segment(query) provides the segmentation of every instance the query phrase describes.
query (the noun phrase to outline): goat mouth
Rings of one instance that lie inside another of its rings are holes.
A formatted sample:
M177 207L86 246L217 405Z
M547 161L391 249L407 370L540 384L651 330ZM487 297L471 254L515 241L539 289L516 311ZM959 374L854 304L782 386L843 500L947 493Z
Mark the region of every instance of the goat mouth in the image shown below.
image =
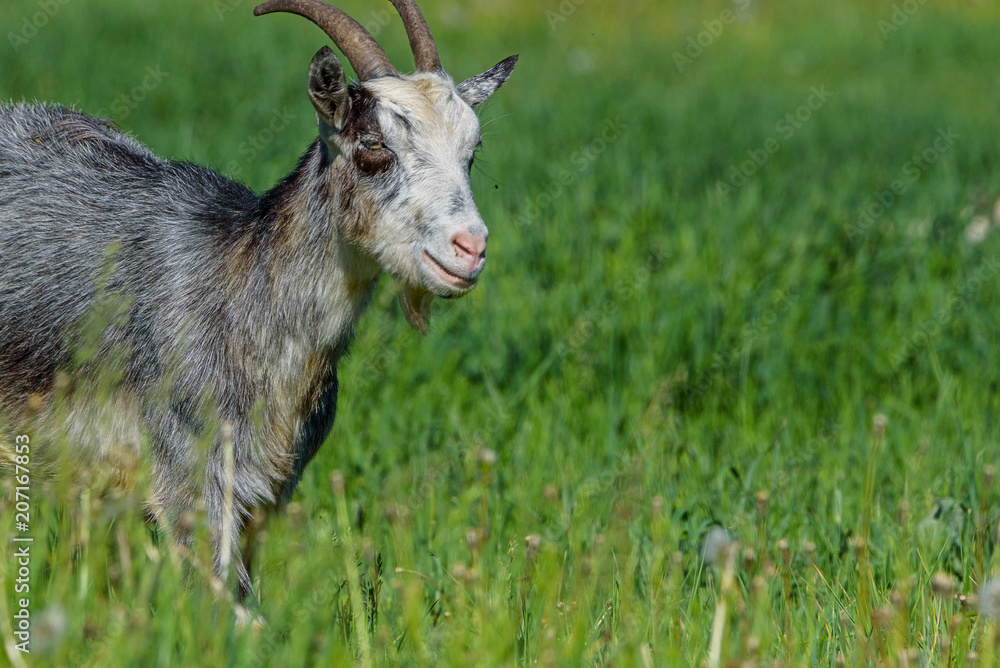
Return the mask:
M422 256L423 263L433 272L435 276L451 287L458 288L464 290L472 288L476 283L478 275L468 275L460 274L448 269L443 264L427 251L423 251Z

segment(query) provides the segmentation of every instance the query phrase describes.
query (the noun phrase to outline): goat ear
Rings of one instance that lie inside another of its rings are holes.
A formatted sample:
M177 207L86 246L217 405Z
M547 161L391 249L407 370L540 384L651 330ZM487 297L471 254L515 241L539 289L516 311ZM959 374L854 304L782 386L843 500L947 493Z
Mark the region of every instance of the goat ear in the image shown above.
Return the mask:
M310 66L308 88L310 99L317 112L320 135L330 149L339 152L333 140L342 128L350 108L350 99L348 94L346 77L342 66L337 56L328 46L324 46L315 55Z
M472 77L459 84L457 88L462 99L474 109L484 103L510 76L518 60L518 55L514 55L502 61L486 72Z

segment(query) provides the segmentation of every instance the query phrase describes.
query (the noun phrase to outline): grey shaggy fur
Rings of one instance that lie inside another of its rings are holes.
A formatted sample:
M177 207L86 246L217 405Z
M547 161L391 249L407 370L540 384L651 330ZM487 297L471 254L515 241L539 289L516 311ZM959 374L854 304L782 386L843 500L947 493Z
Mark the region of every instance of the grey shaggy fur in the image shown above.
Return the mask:
M335 217L321 214L332 202L310 197L315 228L304 233L314 238L316 257L277 256L283 250L275 238L284 233L282 208L306 181L326 169L318 139L292 176L263 197L211 171L185 163L164 162L110 124L63 107L17 105L0 108L0 383L0 401L6 408L20 408L31 394L49 395L55 372L69 362L68 333L93 309L108 247L120 243L106 291L130 302L125 322L104 332L103 347L128 350L120 390L136 397L152 444L154 503L163 509L162 518L174 524L203 490L209 516L218 524L222 509L223 472L217 444L207 460L205 490L197 476L200 455L191 449L202 435L201 416L208 401L233 425L235 448L235 495L238 528L253 507L273 505L286 499L333 423L337 392L336 363L349 341L303 341L319 330L316 284L301 280L298 300L285 301L274 286L324 260L321 238L333 236L323 225ZM317 397L302 416L289 476L255 447L254 408L274 391L266 376L289 341L311 346L321 356Z
M308 93L318 113L319 133L290 176L262 196L210 170L186 163L164 161L107 122L61 106L0 104L0 410L17 421L38 426L46 440L69 442L84 463L112 468L122 451L138 460L140 437L150 441L150 511L182 546L191 541L184 514L203 499L215 549L215 572L225 578L225 555L238 553L240 534L248 534L250 548L236 565L240 594L249 595L254 510L283 505L332 426L337 404L337 365L384 269L407 287L401 302L412 325L423 330L430 296L457 297L473 287L485 257L451 255L458 233L485 243L486 229L473 203L467 168L481 136L474 111L511 73L516 57L456 87L443 72L384 78L347 85L339 60L325 47L313 58ZM99 324L97 357L79 362L75 345L86 340L88 318L108 301L121 312ZM222 424L231 425L234 476L226 476ZM91 382L105 376L105 359L120 367L103 397ZM70 389L59 386L60 371L71 370ZM224 500L229 480L234 491L231 509Z

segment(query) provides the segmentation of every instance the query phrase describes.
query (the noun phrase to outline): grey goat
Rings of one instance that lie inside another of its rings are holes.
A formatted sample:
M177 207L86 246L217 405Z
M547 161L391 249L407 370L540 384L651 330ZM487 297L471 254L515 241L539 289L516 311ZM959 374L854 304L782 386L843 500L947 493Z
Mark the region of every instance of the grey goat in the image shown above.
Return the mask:
M184 513L202 500L212 535L217 575L225 579L229 554L237 553L241 536L251 534L255 512L284 505L333 424L338 393L337 366L383 271L404 285L399 301L412 327L425 332L432 296L457 297L474 287L484 266L487 230L473 201L469 171L482 134L475 110L505 82L516 64L516 55L457 85L443 70L425 19L412 0L392 0L405 26L416 61L416 74L400 75L368 31L341 11L317 0L272 0L255 8L254 15L287 12L304 16L322 28L352 64L360 81L349 85L339 60L328 46L316 53L308 73L308 94L317 113L319 134L289 176L262 196L206 168L162 160L109 123L66 108L35 105L0 106L0 404L11 425L27 420L72 442L75 456L130 478L125 462L138 460L141 437L151 444L149 511L180 546L190 544ZM99 327L99 356L117 351L122 370L112 383L82 382L101 365L84 364L68 375L82 327L101 300L117 297L121 314ZM252 593L248 552L236 565L240 595ZM61 392L68 376L78 391ZM9 444L2 459L13 460Z

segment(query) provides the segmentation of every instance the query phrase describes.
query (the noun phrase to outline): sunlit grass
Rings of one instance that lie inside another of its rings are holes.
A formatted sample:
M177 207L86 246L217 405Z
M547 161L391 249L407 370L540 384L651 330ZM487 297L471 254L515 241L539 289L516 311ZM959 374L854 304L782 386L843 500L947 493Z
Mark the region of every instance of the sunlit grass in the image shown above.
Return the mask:
M462 301L436 304L433 332L423 340L408 330L385 280L342 367L338 423L287 509L263 532L256 581L264 626L239 625L229 597L212 588L206 540L185 558L151 533L134 499L71 494L33 484L32 666L565 665L988 665L998 657L998 622L980 613L980 587L1000 574L997 371L1000 367L1000 235L993 210L1000 195L996 7L927 3L885 40L876 23L892 11L860 3L736 3L749 8L680 73L672 56L733 3L580 3L564 22L549 22L560 3L424 3L448 68L460 79L520 51L519 69L484 111L486 142L472 183L492 235L483 285ZM72 1L16 53L0 40L0 98L58 100L94 112L110 108L158 66L170 74L116 121L160 153L230 170L260 191L285 174L316 133L304 76L323 35L295 17L251 18L251 3L176 2L163 5ZM858 236L848 235L860 208L890 187L944 127L960 137ZM771 137L781 146L727 199L717 198L718 184ZM0 548L0 627L7 642L14 595L12 544ZM789 138L776 125L806 102L814 85L834 92ZM37 2L19 0L0 5L0 38L38 10ZM241 149L277 114L289 114L287 125L249 158ZM401 66L409 66L405 36L395 22L378 35ZM0 534L13 533L12 492L3 488ZM373 7L358 0L342 5L365 22ZM609 120L626 127L596 150Z

